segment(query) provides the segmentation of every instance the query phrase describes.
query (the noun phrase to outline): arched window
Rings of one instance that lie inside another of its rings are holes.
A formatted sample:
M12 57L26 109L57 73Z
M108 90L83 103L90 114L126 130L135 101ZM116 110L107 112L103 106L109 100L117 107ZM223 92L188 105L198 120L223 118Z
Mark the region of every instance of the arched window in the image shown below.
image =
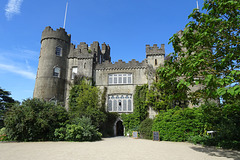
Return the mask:
M59 67L55 67L53 70L53 77L57 77L60 78L60 68Z
M155 65L157 65L157 59L155 59Z
M57 48L56 46L56 56L62 56L62 48L58 46Z

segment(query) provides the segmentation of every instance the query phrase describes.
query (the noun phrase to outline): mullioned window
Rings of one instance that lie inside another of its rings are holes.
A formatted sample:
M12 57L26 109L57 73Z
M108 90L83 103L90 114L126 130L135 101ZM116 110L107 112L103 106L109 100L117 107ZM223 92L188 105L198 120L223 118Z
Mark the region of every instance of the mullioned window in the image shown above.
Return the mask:
M109 74L108 76L109 80L108 83L111 84L132 84L132 74L126 73L118 73L116 74Z

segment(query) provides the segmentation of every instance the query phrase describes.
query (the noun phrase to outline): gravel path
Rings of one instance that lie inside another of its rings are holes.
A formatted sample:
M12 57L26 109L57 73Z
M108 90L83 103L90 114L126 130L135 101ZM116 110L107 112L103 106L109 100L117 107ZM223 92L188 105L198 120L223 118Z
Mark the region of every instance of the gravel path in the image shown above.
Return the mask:
M156 141L136 139L129 138L123 137L116 137L114 138L106 138L101 141L95 142L40 142L18 143L0 143L0 160L226 160L224 159L240 160L240 151L221 150L207 147L203 147L187 143L179 143L160 141L161 142Z

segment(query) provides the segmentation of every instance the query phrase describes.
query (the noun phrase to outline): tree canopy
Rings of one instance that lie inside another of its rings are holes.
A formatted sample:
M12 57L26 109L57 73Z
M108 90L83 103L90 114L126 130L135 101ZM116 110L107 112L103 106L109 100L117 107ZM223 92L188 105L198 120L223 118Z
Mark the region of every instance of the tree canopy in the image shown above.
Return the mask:
M15 101L11 96L10 98L11 93L9 91L5 91L5 90L0 88L0 128L3 127L3 122L4 116L7 110L12 107L15 102Z
M196 85L201 85L200 89L193 92L188 92L188 99L194 103L198 103L200 98L207 101L210 99L218 99L221 97L224 103L225 102L239 98L240 90L239 80L240 78L240 29L240 3L236 0L205 0L202 10L195 9L189 16L190 21L184 30L177 33L170 39L170 43L172 43L174 48L174 52L171 56L170 60L165 64L165 67L158 69L158 73L161 78L182 77L178 79L177 89L179 89ZM179 96L177 93L175 96ZM163 84L167 84L168 82Z
M100 92L98 88L94 86L92 86L90 82L85 79L80 79L79 82L72 87L70 92L69 103L69 107L70 117L73 121L76 118L80 118L84 116L87 117L91 118L91 119L93 123L96 127L100 127L105 121L106 120L106 116L104 112L104 109L101 108L100 97Z

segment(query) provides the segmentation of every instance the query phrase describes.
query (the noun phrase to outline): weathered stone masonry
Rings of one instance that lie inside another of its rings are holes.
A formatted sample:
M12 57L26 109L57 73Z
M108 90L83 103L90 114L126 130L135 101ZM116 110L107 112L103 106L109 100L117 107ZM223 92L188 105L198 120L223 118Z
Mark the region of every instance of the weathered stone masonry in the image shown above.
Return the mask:
M134 111L133 101L133 97L136 85L150 84L154 79L154 74L152 73L158 67L164 64L165 50L163 43L160 48L155 44L152 46L146 44L146 58L141 63L133 59L127 63L120 60L114 63L111 63L110 46L103 43L100 48L99 43L95 41L89 46L85 42L81 42L76 48L71 42L71 35L67 34L64 28L54 30L50 27L46 27L42 34L41 43L41 48L34 92L34 97L38 98L42 98L46 100L52 100L62 102L67 106L70 88L70 85L73 81L75 75L82 75L93 79L94 83L103 91L104 87L107 87L106 102L106 110L111 112L130 113ZM150 109L149 113L150 117L154 116L156 113Z

